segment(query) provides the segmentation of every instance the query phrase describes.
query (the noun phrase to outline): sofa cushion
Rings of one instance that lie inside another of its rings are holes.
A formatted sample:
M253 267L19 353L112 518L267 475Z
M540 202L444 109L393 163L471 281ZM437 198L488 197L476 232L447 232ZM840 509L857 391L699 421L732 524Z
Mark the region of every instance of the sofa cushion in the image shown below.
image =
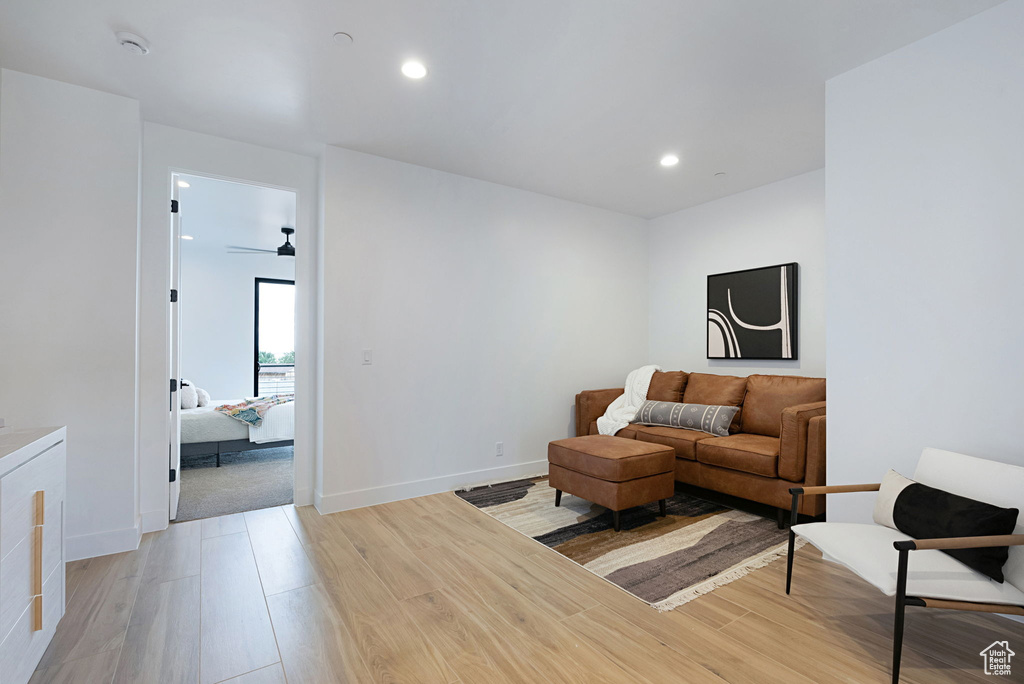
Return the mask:
M566 438L548 443L548 463L606 481L622 482L667 472L674 472L675 455L671 449L663 446L603 435Z
M889 596L895 595L899 552L894 549L893 542L912 539L909 535L881 525L831 522L799 524L792 528L793 532L807 539L830 558L846 566ZM909 553L908 562L907 594L913 596L973 602L1024 605L1024 592L1007 582L1001 584L966 566L950 556L938 550L917 550Z
M673 447L676 457L696 461L696 444L702 440L709 439L713 436L699 431L686 430L678 428L637 425L630 427L634 428L636 440Z
M687 373L682 371L668 372L657 371L652 376L647 394L647 400L670 402L681 402L683 391L687 382Z
M630 425L619 430L615 435L620 438L633 439L636 437L636 433L634 429L634 426ZM588 435L600 435L597 425L597 422L593 421L590 425Z
M742 428L743 432L774 437L780 437L782 410L790 406L826 401L826 379L776 375L751 375L747 379L745 396L743 400L743 419Z
M759 435L742 433L723 437L712 438L699 442L696 449L697 460L702 463L768 477L777 477L777 465L780 443L780 439Z
M742 406L746 388L747 378L742 377L697 373L690 373L687 379L682 401L688 403L709 405ZM734 418L730 428L730 432L739 432L741 424L742 409Z

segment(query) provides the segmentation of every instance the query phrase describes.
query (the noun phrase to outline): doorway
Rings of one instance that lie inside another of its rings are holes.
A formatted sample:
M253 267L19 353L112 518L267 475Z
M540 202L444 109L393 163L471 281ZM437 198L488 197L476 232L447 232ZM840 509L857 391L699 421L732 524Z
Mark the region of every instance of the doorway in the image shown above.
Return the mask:
M295 369L295 234L296 195L294 191L192 174L172 174L173 194L177 198L172 256L172 281L178 296L172 311L171 367L178 384L177 398L172 399L171 469L179 474L171 484L169 517L177 522L219 516L292 503L294 495ZM259 363L261 347L274 358L264 370Z

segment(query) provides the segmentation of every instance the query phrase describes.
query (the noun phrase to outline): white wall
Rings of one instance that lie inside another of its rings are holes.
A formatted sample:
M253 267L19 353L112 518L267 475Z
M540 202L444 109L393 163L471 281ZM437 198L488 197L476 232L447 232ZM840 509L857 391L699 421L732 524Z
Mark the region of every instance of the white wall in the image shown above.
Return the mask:
M214 399L239 399L253 395L254 293L255 277L294 280L294 259L289 257L236 255L189 249L191 243L183 247L181 275L181 375L209 392Z
M317 307L317 246L316 237L318 193L317 159L146 122L143 135L141 274L140 445L140 500L144 532L167 526L169 492L167 459L169 354L168 311L170 240L169 226L170 174L174 170L291 189L297 192L296 234L305 236L296 240L295 274L297 303L296 308L297 402L314 407L317 385L315 324ZM318 446L314 410L296 412L295 467L296 503L305 504L312 502L313 476L313 455Z
M139 539L136 494L136 268L140 121L137 101L3 69L0 73L0 381L0 413L13 427L68 425L67 556L72 559L135 547Z
M458 485L545 471L547 441L572 434L573 395L580 390L621 384L627 371L647 361L647 246L645 221L536 194L328 146L325 162L323 362L324 366L323 485L316 504L325 512L446 490ZM373 349L373 365L362 365L362 349ZM505 456L495 458L495 442L504 442Z
M650 362L669 370L739 375L761 373L825 377L825 243L824 170L818 170L671 214L650 220ZM795 261L799 264L798 360L710 360L706 359L706 299L707 275Z
M1024 210L1024 49L1024 2L1013 0L830 81L827 86L827 143L829 455L829 483L877 482L890 466L910 476L922 447L933 446L1024 465L1018 427L1024 414L1024 363L1020 360L1024 332L1023 218ZM857 519L869 516L868 497L844 495L829 500L830 519Z

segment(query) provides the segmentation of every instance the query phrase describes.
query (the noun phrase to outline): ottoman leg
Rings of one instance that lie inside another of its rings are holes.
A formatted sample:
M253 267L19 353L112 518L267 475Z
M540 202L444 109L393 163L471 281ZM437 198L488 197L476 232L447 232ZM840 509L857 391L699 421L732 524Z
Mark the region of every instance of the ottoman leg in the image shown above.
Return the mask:
M614 531L619 532L621 528L620 521L620 511L612 511L613 521L613 525Z
M562 491L556 489L555 494L555 505L556 507L560 506L561 497L562 495Z
M659 513L660 517L666 517L667 513L666 506L666 499L660 499L659 502Z

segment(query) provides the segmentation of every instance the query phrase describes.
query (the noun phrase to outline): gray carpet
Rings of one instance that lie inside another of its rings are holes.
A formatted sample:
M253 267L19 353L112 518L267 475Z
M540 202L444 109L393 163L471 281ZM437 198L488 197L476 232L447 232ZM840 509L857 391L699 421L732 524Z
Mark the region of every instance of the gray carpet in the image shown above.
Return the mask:
M181 463L181 486L177 522L206 518L293 503L293 446L226 454L221 454L221 468L215 467L216 457L186 457Z

